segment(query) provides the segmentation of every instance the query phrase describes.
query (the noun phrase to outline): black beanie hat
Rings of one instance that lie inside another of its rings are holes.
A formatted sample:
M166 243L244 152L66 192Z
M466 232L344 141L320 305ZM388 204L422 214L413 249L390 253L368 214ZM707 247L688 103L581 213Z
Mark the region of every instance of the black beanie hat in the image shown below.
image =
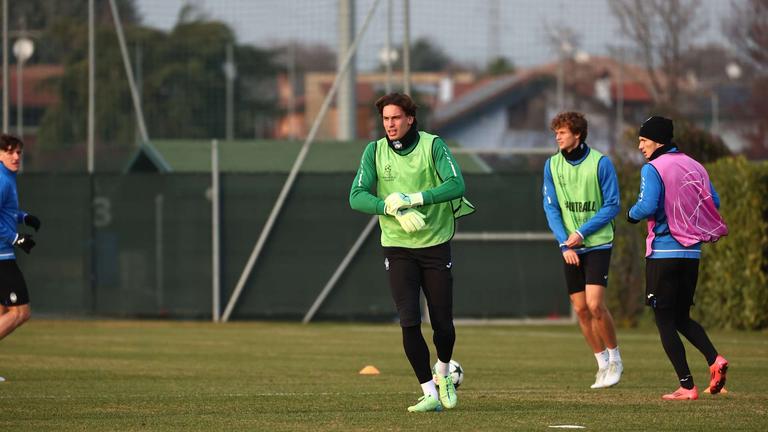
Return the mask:
M639 130L639 136L649 139L663 145L671 144L673 137L673 123L671 119L658 116L652 116L645 121L641 126Z

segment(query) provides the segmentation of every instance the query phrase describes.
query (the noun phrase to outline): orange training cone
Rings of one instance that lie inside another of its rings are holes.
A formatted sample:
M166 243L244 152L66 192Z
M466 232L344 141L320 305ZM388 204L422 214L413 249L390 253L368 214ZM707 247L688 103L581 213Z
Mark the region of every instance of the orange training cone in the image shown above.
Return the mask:
M375 366L371 365L367 365L359 371L359 374L364 375L376 375L380 374L380 372Z

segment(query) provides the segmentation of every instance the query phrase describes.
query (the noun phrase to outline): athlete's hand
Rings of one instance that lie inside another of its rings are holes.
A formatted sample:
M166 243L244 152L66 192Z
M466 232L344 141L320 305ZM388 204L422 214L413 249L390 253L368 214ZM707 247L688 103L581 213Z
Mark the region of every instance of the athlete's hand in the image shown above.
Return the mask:
M573 232L568 238L564 244L569 248L573 248L582 244L583 242L583 237L577 232Z
M416 193L406 194L398 192L395 192L386 197L385 202L385 213L395 216L398 210L419 206L423 205L423 197L421 193Z
M570 265L576 265L576 266L580 265L580 261L577 253L571 249L566 249L568 250L563 251L563 257L566 263Z
M32 238L32 235L28 234L18 234L16 239L12 245L21 249L28 254L32 251L30 250L36 245Z
M28 214L24 216L23 220L24 224L33 228L36 232L40 229L41 225L41 223L40 219L33 215L29 214Z
M425 220L425 215L416 210L408 209L397 211L395 217L405 232L412 233L421 230L426 226Z

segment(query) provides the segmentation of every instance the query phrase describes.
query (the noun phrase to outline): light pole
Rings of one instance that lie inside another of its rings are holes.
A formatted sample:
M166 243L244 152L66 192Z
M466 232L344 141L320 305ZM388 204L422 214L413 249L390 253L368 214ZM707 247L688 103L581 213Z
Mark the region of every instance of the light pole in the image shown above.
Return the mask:
M234 61L233 46L230 42L226 47L226 61L222 66L226 81L226 102L225 135L227 141L232 141L234 138L234 84L237 74L236 66Z
M17 60L17 134L20 139L23 139L23 64L31 57L34 52L34 43L29 39L25 37L22 37L17 39L13 46L13 52Z
M710 99L712 120L710 129L713 134L716 134L720 132L720 104L719 97L716 86L713 86ZM727 64L725 68L726 77L733 81L738 80L742 74L742 70L739 64L732 61Z
M556 94L558 111L563 111L565 103L564 85L565 77L565 65L566 59L570 57L574 49L573 45L569 41L562 39L559 46L559 58L557 76L557 83Z
M730 63L726 65L725 71L727 76L732 80L736 80L740 78L742 74L742 68L738 63L734 62L730 62Z
M379 51L378 59L385 67L386 75L385 92L388 94L392 92L392 64L396 62L399 56L397 51L388 44Z
M3 84L2 95L2 133L8 133L9 116L8 113L9 108L8 99L8 48L8 9L7 0L2 0L2 73L3 77L2 80Z

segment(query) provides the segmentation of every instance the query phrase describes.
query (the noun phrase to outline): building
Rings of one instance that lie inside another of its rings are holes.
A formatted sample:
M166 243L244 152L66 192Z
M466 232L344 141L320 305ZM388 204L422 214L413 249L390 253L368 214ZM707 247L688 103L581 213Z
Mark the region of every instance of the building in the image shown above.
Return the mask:
M540 149L554 148L549 122L560 111L573 110L585 113L590 122L588 142L594 147L604 151L610 151L626 126L639 124L646 116L654 102L644 73L637 67L620 64L609 58L592 58L586 64L569 61L564 64L554 63L521 71L484 82L449 103L438 106L434 111L430 125L435 132L445 138L459 142L462 146L477 149L491 148Z
M293 94L289 81L284 77L278 78L278 92L281 106L286 112L278 122L274 138L281 139L295 138L303 139L311 128L333 83L335 72L314 72L304 75L304 95ZM411 74L411 85L418 102L426 115L440 105L461 95L476 85L477 79L474 73L466 72L417 72ZM382 133L373 104L376 98L386 93L386 73L358 73L356 83L356 122L357 138L367 140L380 136ZM338 123L336 106L333 100L317 132L317 139L336 139ZM402 74L394 72L392 78L396 90L402 82Z

